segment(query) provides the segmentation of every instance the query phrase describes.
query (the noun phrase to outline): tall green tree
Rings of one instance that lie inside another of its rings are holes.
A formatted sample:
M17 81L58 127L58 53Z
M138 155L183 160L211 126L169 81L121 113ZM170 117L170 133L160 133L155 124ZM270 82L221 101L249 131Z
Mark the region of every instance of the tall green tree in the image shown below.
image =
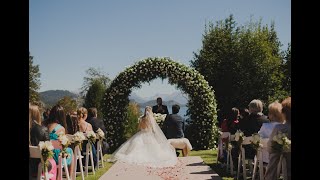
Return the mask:
M141 114L140 110L140 106L137 103L131 102L130 101L127 111L128 117L127 115L128 121L126 122L128 122L125 126L125 138L127 139L133 136L138 130L138 120Z
M40 77L41 73L39 71L39 65L34 65L33 60L33 56L30 55L30 51L29 54L29 101L34 104L39 104L40 100L39 94L38 91L40 88L41 83L40 82Z
M102 102L106 89L106 85L102 83L102 81L97 80L93 80L92 83L87 92L84 101L84 107L88 108L93 107L97 108L98 113L97 114L99 118L102 118Z
M64 96L64 97L60 99L57 103L58 104L62 106L64 108L64 112L67 113L71 113L75 111L76 111L77 107L77 104L76 99L74 99L69 96Z
M96 68L90 67L90 68L86 70L87 77L85 75L84 80L81 92L80 93L84 98L84 102L83 106L87 108L93 107L97 107L98 114L97 114L99 118L103 118L102 111L102 102L104 94L106 89L109 85L111 80L110 79L100 68Z
M97 81L106 87L110 84L111 80L110 79L100 68L95 68L91 67L86 70L86 75L83 79L83 84L81 88L81 92L80 93L82 97L84 97L88 91L89 89L92 85L94 83Z
M261 24L261 19L255 23L252 19L246 25L238 26L235 21L233 15L231 15L223 21L217 21L216 24L209 22L205 27L202 43L202 47L198 53L194 53L194 58L191 62L191 66L200 72L214 89L218 106L218 118L223 118L226 112L233 107L247 107L248 103L253 99L261 99L266 105L272 100L282 96L284 92L282 89L283 73L280 68L282 59L280 49L281 45L274 27L274 23L271 23L271 26Z
M287 93L288 91L288 96L292 95L291 94L291 44L289 44L287 50L285 52L283 64L282 69L283 67L284 77L284 84L283 82L284 89Z

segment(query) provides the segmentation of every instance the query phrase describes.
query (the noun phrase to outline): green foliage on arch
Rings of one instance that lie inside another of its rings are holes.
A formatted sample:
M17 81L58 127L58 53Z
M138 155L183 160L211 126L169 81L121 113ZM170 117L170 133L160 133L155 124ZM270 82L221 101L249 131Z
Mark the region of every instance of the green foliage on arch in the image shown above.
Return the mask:
M157 78L168 78L168 82L172 85L176 85L180 90L189 95L188 108L189 108L188 113L191 120L188 132L186 132L186 136L190 141L194 149L206 149L213 148L218 134L218 130L216 126L217 120L216 101L214 95L214 91L201 74L194 69L174 61L168 58L147 58L136 63L132 66L127 68L116 77L106 91L103 102L103 108L104 120L107 131L106 137L107 141L110 145L110 152L114 152L122 143L126 141L124 131L127 118L127 110L129 102L129 96L133 88L140 88L142 83L147 83Z

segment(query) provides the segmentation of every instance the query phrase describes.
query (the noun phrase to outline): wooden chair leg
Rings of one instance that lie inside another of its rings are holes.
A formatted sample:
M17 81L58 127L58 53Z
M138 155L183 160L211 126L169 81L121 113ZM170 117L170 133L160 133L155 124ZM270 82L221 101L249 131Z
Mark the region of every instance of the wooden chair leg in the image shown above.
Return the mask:
M75 164L74 169L74 178L76 178L77 164L78 160L79 161L79 165L81 174L82 180L84 180L84 175L83 168L82 159L81 152L79 146L79 145L75 147L74 159L75 163L73 164Z
M88 169L89 155L89 144L87 144L86 147L86 153L85 168L85 175L87 178L88 174Z
M264 180L264 175L263 162L262 151L260 150L258 150L257 154L258 152L258 157L259 161L258 159L259 165L259 178L260 180Z
M103 161L104 157L103 159L102 146L102 141L100 141L100 148L98 153L100 153L100 157L102 166L104 169L104 162ZM98 166L99 166L99 165L98 164Z
M88 148L90 149L90 158L92 167L92 171L95 176L94 162L93 159L92 147ZM91 146L91 145L90 144L90 146Z
M258 163L258 159L256 155L254 158L254 164L252 176L252 180L255 180L256 176L256 174Z
M66 173L67 180L70 180L69 172L66 160L66 158L63 158L64 166L63 164L64 168L64 169Z
M40 162L38 165L37 179L37 180L41 180L41 176L43 167L42 163ZM43 169L43 171L44 171L44 170Z
M99 149L100 147L100 141L98 141L97 144L97 153L96 151L97 157L97 165L96 169L99 169L100 157Z
M241 152L240 152L238 157L238 161L237 174L237 180L239 179L240 173L241 164L242 156Z
M243 147L241 151L242 155L242 159L243 173L243 179L246 179L246 170L245 155L245 151Z

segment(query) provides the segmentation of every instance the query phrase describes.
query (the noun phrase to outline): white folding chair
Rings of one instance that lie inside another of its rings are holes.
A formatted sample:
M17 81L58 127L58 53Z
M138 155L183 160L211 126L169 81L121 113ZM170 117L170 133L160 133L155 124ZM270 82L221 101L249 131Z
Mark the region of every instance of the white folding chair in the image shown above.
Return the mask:
M88 140L88 143L86 145L86 153L85 157L86 155L85 170L85 175L88 176L88 170L89 156L90 156L92 171L94 175L95 173L94 164L93 157L92 146L90 142Z
M42 171L44 174L44 178L45 180L49 180L48 173L48 169L44 170L43 167L44 162L42 156L41 157L41 152L40 147L36 146L33 146L29 145L30 158L37 158L41 159L41 161L38 166L37 180L40 180L41 179L41 175Z
M280 173L282 173L283 177L284 180L288 180L287 165L286 157L285 157L283 153L280 155L280 159L277 169L277 175L278 179L280 177ZM291 147L288 152L287 150L288 153L292 152L291 151Z
M262 180L264 179L264 163L263 159L264 153L268 153L268 152L264 150L267 148L267 143L269 139L267 138L260 138L260 142L262 145L262 147L259 147L257 151L257 153L254 160L254 166L253 171L252 180L255 180L257 167L259 167L259 179Z
M83 156L81 154L80 148L79 146L81 145L76 145L74 149L74 168L75 166L74 171L74 177L76 177L77 173L77 164L79 160L80 171L82 179L83 180L84 180L84 175L82 161ZM74 135L68 134L66 134L67 137L71 143L74 143L73 140Z
M226 139L226 137L229 141L230 132L222 132L222 133L218 139L218 145L217 158L216 163L220 162L218 161L221 156L223 156L223 149L224 151L223 146L223 139ZM228 165L228 162L227 163Z
M97 145L97 153L96 151L97 155L97 169L99 169L99 168L100 160L103 168L104 166L103 159L102 146L102 142L103 140L96 139L98 140Z
M227 147L227 170L228 172L229 163L230 165L230 174L233 175L234 175L234 169L232 155L232 148ZM235 142L235 135L230 135L229 138L229 143L233 142L234 140Z
M59 155L59 161L58 161L59 163L58 168L59 174L59 178L60 180L64 179L62 177L63 168L64 170L65 171L67 180L71 180L70 175L69 177L69 172L66 160L66 157L61 157L61 155ZM63 166L62 164L63 162Z
M240 170L241 162L242 162L243 171L242 175L243 173L243 179L246 179L247 175L246 177L246 171L245 154L245 148L244 150L243 145L247 145L251 144L252 138L252 136L247 136L249 137L245 137L243 141L240 145L240 151L238 159L238 166L237 175L237 179L239 179L240 174ZM251 166L252 167L251 163L248 164L250 164L250 171L252 171L252 170ZM250 160L248 161L250 162Z

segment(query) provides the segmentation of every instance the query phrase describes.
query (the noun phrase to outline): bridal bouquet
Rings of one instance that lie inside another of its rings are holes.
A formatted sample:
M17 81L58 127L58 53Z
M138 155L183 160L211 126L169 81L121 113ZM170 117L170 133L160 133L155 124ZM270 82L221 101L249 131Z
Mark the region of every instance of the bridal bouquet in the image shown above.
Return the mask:
M99 128L97 131L97 135L99 140L105 139L105 135L103 131Z
M95 143L96 139L96 133L95 135L94 131L88 131L86 135L88 140L91 144Z
M83 140L85 140L85 137L83 133L79 131L75 133L72 140L73 140L73 141L76 147L78 144L80 148L80 150L82 150L82 146L81 145Z
M45 171L48 166L48 159L52 157L53 157L53 150L54 148L51 142L49 141L40 141L39 144L40 149L42 158L44 162L44 170L45 168Z
M260 135L258 133L254 133L253 135L252 133L252 138L251 143L256 150L260 147L263 147L262 143L260 143Z
M163 123L167 115L167 114L154 113L153 115L160 128L162 128Z
M279 133L273 137L272 142L272 148L276 151L280 153L284 152L288 152L290 149L291 145L291 141L287 136L285 133L281 133L281 132Z
M65 134L60 134L58 139L60 142L62 146L62 150L61 151L62 157L68 157L67 148L71 143L68 138Z

